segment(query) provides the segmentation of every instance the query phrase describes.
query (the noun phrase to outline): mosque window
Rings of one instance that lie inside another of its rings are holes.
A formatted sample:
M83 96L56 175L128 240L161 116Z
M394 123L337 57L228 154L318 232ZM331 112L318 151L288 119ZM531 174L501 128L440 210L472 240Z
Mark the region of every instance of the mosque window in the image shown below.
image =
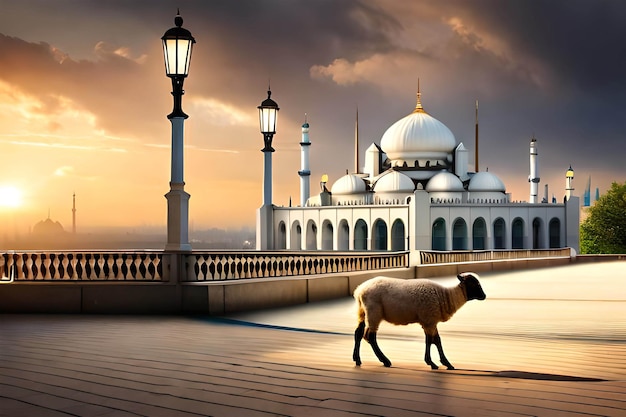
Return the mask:
M439 218L433 223L432 230L432 250L440 250L442 251L446 250L446 226L444 218Z
M560 225L560 221L557 217L550 220L549 227L549 238L550 248L557 248L561 247L560 230L561 229Z

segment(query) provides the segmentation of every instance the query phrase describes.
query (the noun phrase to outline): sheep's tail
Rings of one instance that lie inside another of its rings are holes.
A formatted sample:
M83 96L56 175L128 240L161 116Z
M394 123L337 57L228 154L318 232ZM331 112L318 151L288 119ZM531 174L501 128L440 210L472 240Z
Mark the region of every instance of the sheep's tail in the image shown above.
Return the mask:
M361 323L365 321L365 311L361 298L361 287L357 287L355 290L353 295L355 299L355 311L357 318L358 323Z

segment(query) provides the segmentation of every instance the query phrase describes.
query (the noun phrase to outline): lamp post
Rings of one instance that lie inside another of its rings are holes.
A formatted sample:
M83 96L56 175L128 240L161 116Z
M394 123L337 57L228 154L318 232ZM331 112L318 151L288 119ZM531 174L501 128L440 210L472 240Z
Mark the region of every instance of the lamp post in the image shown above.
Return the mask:
M172 142L170 190L165 196L168 204L167 239L166 250L179 251L186 251L191 250L188 235L189 195L184 189L183 163L184 149L184 120L189 117L182 110L183 83L188 74L192 50L195 40L187 29L182 28L183 19L177 10L174 27L166 31L162 38L166 75L172 79L173 111L166 117L170 120L172 127Z
M276 124L279 107L275 101L271 99L271 91L268 87L268 97L257 107L259 111L260 130L264 138L264 148L261 150L264 155L263 198L263 205L259 210L259 218L257 224L260 229L257 232L257 249L262 250L273 249L273 221L272 198L272 154L275 150L272 146L273 137L276 132Z

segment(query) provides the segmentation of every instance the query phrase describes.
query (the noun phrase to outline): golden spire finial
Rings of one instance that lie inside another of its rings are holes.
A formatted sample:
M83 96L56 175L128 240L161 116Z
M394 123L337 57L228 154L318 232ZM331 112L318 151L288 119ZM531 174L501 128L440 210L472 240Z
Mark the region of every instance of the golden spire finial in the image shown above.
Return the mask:
M417 99L417 101L416 106L413 112L414 113L423 113L425 112L422 105L421 101L420 82L419 77L418 79Z

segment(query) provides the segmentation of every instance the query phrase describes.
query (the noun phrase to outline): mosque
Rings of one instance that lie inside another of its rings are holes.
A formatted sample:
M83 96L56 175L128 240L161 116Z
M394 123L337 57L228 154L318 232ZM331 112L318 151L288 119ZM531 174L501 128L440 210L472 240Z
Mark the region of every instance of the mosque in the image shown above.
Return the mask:
M327 188L327 177L322 177L321 194L310 196L309 146L309 123L302 124L300 187L300 205L296 207L281 207L263 204L257 214L257 250L383 251L537 249L570 247L579 252L579 198L572 195L573 169L566 172L565 196L562 202L544 200L540 202L537 194L539 184L537 142L533 137L530 143L530 202L512 202L504 184L493 172L468 172L468 152L462 142L458 143L449 128L424 110L418 88L416 107L413 111L390 126L383 135L379 144L371 144L365 154L363 169L359 169L358 140L358 115L355 136L355 172L344 175ZM476 167L478 158L478 116L476 122ZM264 180L271 182L271 175Z

